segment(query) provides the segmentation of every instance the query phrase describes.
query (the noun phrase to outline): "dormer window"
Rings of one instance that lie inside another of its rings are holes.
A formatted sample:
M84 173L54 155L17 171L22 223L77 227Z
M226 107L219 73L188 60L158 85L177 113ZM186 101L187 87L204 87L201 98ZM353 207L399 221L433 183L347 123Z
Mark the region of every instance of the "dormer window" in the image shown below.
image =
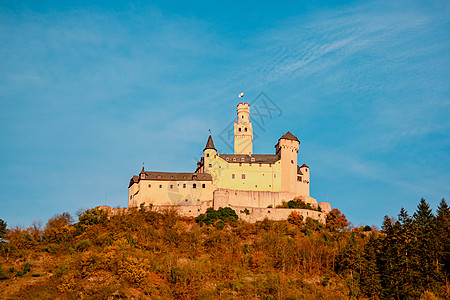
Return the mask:
M229 161L229 158L227 156L226 161Z
M236 158L233 158L234 163L236 160Z
M141 179L145 179L145 173L142 173L141 175Z
M252 156L251 161L254 162L255 160L254 156L253 158Z
M162 178L161 175L157 175L157 178L160 179Z
M244 158L241 158L241 161L244 161Z

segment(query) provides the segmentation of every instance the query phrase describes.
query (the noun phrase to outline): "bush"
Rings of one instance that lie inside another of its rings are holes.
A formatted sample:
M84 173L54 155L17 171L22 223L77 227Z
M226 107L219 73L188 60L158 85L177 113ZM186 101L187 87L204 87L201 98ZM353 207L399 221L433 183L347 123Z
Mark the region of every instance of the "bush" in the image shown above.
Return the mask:
M24 267L24 272L26 273L30 271L31 269L31 264L30 263L26 263Z
M90 225L103 223L107 218L107 213L102 210L97 208L92 208L94 209L89 209L83 212L78 215L78 219L80 224L88 226Z
M225 226L225 222L221 220L219 220L215 225L216 228L220 230L222 230Z
M0 280L7 279L8 277L6 273L2 267L0 263Z
M37 273L36 273L31 275L33 277L39 277L42 275Z
M85 239L83 239L78 242L75 247L76 251L81 252L86 251L91 246L91 242L89 240Z
M197 217L196 220L199 224L201 226L205 223L206 225L210 225L214 223L215 221L220 220L221 220L228 223L236 221L238 218L238 216L234 210L228 207L224 208L220 207L217 211L212 208L208 208L206 214L202 214Z
M15 275L15 277L21 277L26 274L26 273L22 271L18 271Z

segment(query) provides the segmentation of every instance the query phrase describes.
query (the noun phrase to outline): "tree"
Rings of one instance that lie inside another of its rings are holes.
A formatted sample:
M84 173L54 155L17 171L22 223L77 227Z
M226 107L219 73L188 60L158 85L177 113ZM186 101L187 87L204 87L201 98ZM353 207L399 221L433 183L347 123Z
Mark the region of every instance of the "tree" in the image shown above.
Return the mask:
M450 211L449 207L444 199L442 199L439 205L437 210L436 223L436 236L438 251L438 267L442 270L440 271L444 274L444 278L448 278L450 274Z
M7 223L1 219L0 220L0 241L3 238L6 233L6 231Z
M335 208L328 213L326 221L326 227L330 229L332 231L343 231L341 230L348 226L348 222L345 215L340 212L337 208Z
M438 281L440 280L438 270L436 263L438 259L437 255L438 247L435 235L436 234L435 227L435 218L427 202L422 198L413 217L413 228L416 241L415 250L418 262L417 269L420 274L416 283L416 287L420 292L424 292L426 290L434 290Z

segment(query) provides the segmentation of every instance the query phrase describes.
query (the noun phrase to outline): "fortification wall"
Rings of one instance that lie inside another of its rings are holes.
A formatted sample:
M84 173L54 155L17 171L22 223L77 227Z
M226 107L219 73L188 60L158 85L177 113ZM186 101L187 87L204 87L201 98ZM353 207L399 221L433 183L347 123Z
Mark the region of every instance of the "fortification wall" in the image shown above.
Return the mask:
M264 220L265 218L276 221L287 220L291 212L295 211L299 214L303 216L304 221L309 217L318 221L323 224L327 223L326 222L326 213L315 211L303 209L296 209L274 208L251 208L243 206L232 206L228 206L234 210L235 210L238 215L239 219L252 223Z
M271 205L274 209L278 205L282 204L283 200L287 202L293 199L297 196L295 193L287 192L279 192L257 191L248 191L225 189L219 188L214 191L214 209L218 209L219 207L236 206L260 208L266 208ZM316 208L318 207L317 200L311 197L303 197L304 201L311 204L311 206Z

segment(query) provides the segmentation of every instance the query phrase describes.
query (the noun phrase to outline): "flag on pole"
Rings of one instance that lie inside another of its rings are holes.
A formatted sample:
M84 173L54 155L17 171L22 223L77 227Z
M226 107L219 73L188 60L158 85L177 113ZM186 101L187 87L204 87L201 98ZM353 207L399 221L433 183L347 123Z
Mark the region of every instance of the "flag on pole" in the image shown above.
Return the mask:
M239 94L239 98L245 97L244 96L244 92L243 92Z

